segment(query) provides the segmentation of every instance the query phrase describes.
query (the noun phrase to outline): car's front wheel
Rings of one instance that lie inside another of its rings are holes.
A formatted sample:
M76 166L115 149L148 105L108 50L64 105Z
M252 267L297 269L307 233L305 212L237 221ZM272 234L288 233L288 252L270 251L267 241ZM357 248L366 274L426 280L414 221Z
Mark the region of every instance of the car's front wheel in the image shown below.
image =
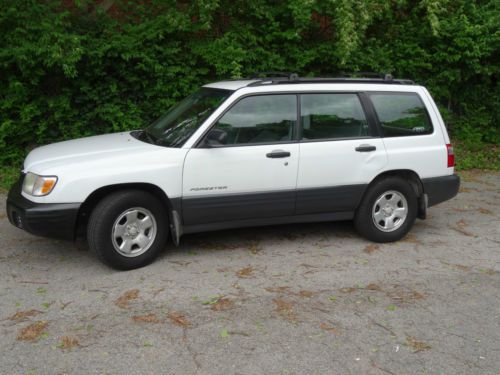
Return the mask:
M357 230L361 235L370 240L377 242L387 242L396 241L404 237L412 227L416 218L417 212L417 197L413 189L408 182L403 179L395 177L388 177L374 183L368 190L364 196L356 212L354 223Z
M102 261L114 268L121 269L132 269L144 266L153 261L165 245L168 235L168 216L163 204L159 199L149 193L138 190L127 190L113 193L102 199L92 211L87 228L87 238L90 247Z

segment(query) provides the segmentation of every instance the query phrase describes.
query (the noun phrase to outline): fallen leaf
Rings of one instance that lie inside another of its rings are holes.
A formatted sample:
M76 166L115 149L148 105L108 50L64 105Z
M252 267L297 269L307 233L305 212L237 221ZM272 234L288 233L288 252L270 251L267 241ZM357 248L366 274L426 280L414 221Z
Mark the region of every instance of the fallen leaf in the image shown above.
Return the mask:
M352 293L357 290L357 288L351 287L343 287L345 288L341 288L340 291L344 293Z
M487 209L481 207L477 209L478 212L482 214L493 215L493 212Z
M287 320L292 321L296 321L297 319L296 315L293 309L293 303L285 300L281 298L275 298L277 299L273 299L273 301L276 305L275 312L279 315Z
M394 305L390 305L386 307L386 310L389 311L394 311L398 308Z
M379 250L380 246L376 244L370 244L366 246L363 251L366 253L371 254L376 251Z
M8 318L9 320L19 322L27 320L30 316L31 317L44 313L40 311L32 309L33 310L19 311L17 312L13 315Z
M62 349L66 349L68 350L79 346L79 341L76 337L65 336L61 337L61 342L58 346Z
M252 273L253 272L253 268L250 266L248 266L241 269L236 272L236 276L240 278L244 278L249 277Z
M475 237L477 236L470 232L465 229L466 228L468 227L468 223L463 219L457 221L455 226L451 228L458 232L466 236L471 237Z
M287 290L291 287L285 286L279 286L277 287L266 287L265 290L271 293L282 293L287 292Z
M309 298L313 297L316 293L311 291L306 290L302 290L297 293L300 297Z
M135 322L152 323L159 323L160 321L155 314L151 313L152 314L133 316L132 318Z
M403 242L412 243L418 245L422 243L422 242L415 237L415 235L411 234L407 234L404 238L399 241Z
M34 341L38 339L45 331L46 328L48 324L48 322L44 321L37 321L20 330L20 331L17 337L17 340L28 341Z
M322 323L318 326L322 329L335 334L337 335L340 334L340 330L337 328L326 323Z
M390 292L386 293L388 297L392 298L395 301L399 303L409 303L415 300L425 299L424 295L416 291L410 291L396 290L398 291Z
M374 283L372 283L368 284L365 288L365 289L370 290L377 291L381 291L380 285L379 287L378 285Z
M456 264L452 266L459 270L466 272L470 271L472 267L463 265L457 264Z
M173 311L168 314L168 317L173 324L183 327L187 327L191 325L191 324L185 317L185 316L177 312Z
M414 337L409 336L408 335L406 339L407 341L407 345L413 348L414 350L414 352L418 352L428 350L430 350L432 347L428 344L424 342L417 341Z
M123 309L128 309L129 307L129 302L138 298L139 294L139 290L138 289L135 289L124 292L115 302L115 304L119 307Z
M214 311L224 311L233 308L234 304L234 303L231 299L227 298L219 298L216 302L212 304L211 309Z
M248 248L251 253L253 254L257 254L262 250L260 246L256 243L251 243Z

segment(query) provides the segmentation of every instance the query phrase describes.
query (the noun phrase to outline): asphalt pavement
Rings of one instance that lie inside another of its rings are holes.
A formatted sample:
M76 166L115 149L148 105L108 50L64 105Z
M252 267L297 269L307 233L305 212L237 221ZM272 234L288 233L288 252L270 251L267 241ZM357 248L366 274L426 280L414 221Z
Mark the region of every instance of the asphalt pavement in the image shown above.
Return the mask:
M0 195L0 374L387 374L500 374L500 173L470 172L462 173L462 189L456 198L430 209L427 221L418 220L410 234L404 240L389 244L373 244L359 237L350 222L290 225L243 229L184 236L179 247L169 246L156 262L142 269L126 272L115 271L100 263L81 240L74 243L35 237L9 225L5 212L5 195Z

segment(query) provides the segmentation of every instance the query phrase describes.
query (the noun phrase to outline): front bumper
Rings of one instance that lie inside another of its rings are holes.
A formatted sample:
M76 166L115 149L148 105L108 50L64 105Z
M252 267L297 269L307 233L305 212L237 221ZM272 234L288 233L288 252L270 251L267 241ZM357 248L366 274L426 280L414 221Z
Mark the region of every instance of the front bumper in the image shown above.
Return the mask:
M450 199L456 196L458 192L460 185L460 179L456 174L446 176L422 179L423 186L424 192L428 197L428 207L432 206Z
M13 225L30 233L41 236L73 240L75 237L76 224L79 210L81 203L35 203L25 198L21 193L22 185L22 181L20 180L10 189L7 200L7 215L9 220Z

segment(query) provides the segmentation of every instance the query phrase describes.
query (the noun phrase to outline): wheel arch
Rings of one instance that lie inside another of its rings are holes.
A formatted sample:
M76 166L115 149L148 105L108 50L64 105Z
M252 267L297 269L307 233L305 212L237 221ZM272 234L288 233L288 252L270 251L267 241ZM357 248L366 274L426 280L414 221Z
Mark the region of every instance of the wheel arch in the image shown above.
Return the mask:
M99 188L91 193L82 204L79 211L77 219L77 225L76 235L84 233L90 215L97 204L106 196L117 191L128 190L139 190L148 192L160 199L168 213L170 224L172 221L172 214L174 207L172 201L162 189L156 185L149 183L122 183L118 184L107 185Z
M421 219L425 219L427 206L427 202L425 196L423 184L419 175L415 171L408 169L399 169L395 170L391 170L385 171L379 174L368 184L363 193L362 198L370 188L372 186L376 183L382 179L389 177L398 177L403 179L407 181L414 191L417 197L418 207L417 217ZM361 201L357 204L359 205Z

